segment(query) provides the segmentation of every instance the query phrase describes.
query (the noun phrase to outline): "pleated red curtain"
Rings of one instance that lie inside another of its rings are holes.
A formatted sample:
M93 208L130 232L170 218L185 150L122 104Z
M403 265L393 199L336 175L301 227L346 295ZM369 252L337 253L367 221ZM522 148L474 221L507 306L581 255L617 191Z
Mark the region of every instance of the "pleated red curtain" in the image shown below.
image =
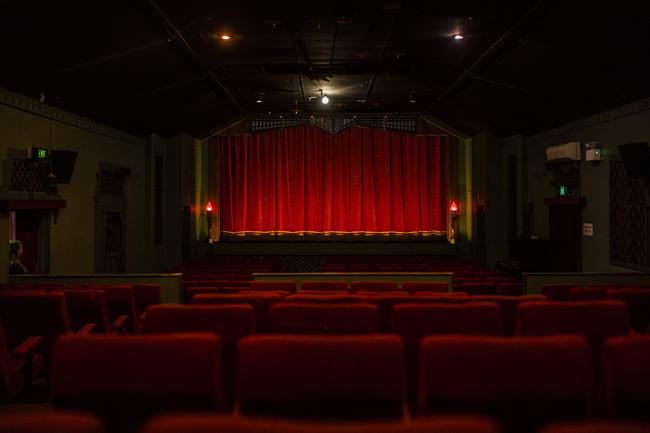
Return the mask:
M232 135L218 137L220 157L220 196L221 232L223 236L294 235L324 235L331 236L351 234L378 235L443 235L446 230L446 137L417 135L371 128L352 127L332 135L315 126L303 126L248 135Z

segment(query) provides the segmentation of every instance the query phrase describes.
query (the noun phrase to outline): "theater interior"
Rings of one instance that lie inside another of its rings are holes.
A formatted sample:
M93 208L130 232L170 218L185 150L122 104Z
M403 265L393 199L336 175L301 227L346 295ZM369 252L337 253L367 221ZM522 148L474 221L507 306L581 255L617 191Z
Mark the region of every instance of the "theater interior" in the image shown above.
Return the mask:
M601 2L544 0L439 2L374 0L317 2L170 0L56 1L0 0L0 244L0 317L0 432L22 433L650 433L650 6L636 1Z

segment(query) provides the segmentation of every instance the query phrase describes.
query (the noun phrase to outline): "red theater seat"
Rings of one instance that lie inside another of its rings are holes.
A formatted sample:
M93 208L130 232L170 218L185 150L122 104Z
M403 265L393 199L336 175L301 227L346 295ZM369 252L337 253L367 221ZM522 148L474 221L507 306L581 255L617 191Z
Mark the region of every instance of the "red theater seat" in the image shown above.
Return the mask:
M619 337L609 339L604 346L603 357L604 382L606 391L607 413L610 417L620 419L641 419L650 420L650 337L644 336L642 337Z
M55 408L81 410L94 413L104 419L110 431L130 433L135 431L143 421L153 414L164 412L186 410L215 410L221 407L221 377L219 336L211 334L177 334L154 336L63 336L56 341L53 349L51 379L51 399Z
M630 330L628 310L624 302L614 301L586 301L565 303L559 302L532 302L521 304L518 308L517 334L521 335L534 336L542 336L566 334L575 334L585 336L590 343L594 352L599 351L602 344L608 337L628 335Z
M565 336L541 338L484 337L470 336L437 336L425 338L421 343L420 358L420 409L427 413L446 413L453 412L478 413L493 416L500 420L504 433L522 433L533 432L540 426L550 421L584 418L591 391L592 376L587 342L580 336Z
M382 292L392 292L399 291L397 283L390 281L357 281L350 284L350 289L352 293L361 291Z
M550 301L565 301L569 299L570 288L582 286L579 284L551 284L549 285L542 285L540 289L540 293L544 296Z
M601 300L605 300L608 288L604 287L591 286L589 287L573 287L569 290L569 294L568 301L580 301Z
M255 313L256 332L264 332L268 331L270 324L270 314L271 306L276 303L282 301L282 296L275 294L266 294L262 295L258 294L200 294L194 296L192 300L194 304L245 304L253 306Z
M504 320L505 332L506 335L515 335L516 331L517 313L518 306L523 303L530 302L543 302L548 300L544 296L538 295L514 296L509 296L494 295L490 296L474 296L469 298L468 301L479 302L496 302L502 308Z
M301 303L280 303L271 308L271 331L275 333L298 334L352 334L379 333L379 318L377 305L358 303Z
M523 287L523 284L519 283L499 283L498 288L498 295L503 296L522 296L526 293Z
M402 339L392 335L352 336L271 336L247 336L240 343L238 378L239 387L238 400L239 411L245 415L265 415L310 418L400 418L404 415L405 401L405 387Z
M293 294L297 292L296 285L295 281L250 281L250 289L256 291L283 291L288 292Z
M90 414L74 413L61 413L37 412L35 413L7 414L0 416L0 431L8 433L105 433L106 429L100 420Z
M47 293L28 291L24 292L0 292L0 314L8 347L11 352L32 336L39 336L44 339L39 351L48 357L52 343L57 336L72 332L72 327L69 318L64 294L55 292Z
M105 292L109 315L109 319L113 322L117 320L122 316L127 316L127 322L125 326L126 330L132 333L137 332L138 328L138 315L136 309L135 298L133 286L129 285L88 285L87 288L92 289L101 290Z
M492 336L502 335L504 331L503 314L501 308L494 302L468 302L455 304L441 304L427 303L413 304L407 303L397 304L393 307L392 318L392 331L400 335L404 339L409 387L409 400L414 407L417 395L418 363L418 349L420 341L423 337L430 335L449 334L487 335Z
M302 292L298 294L286 297L283 302L286 303L305 303L309 302L320 303L348 303L365 302L364 298L358 295L340 294L303 294Z
M300 290L297 295L292 296L309 295L323 296L334 295L340 296L343 295L349 295L349 291L345 290L346 291L332 290L329 291L325 290Z
M88 324L94 324L94 332L101 333L116 333L121 331L126 327L128 319L126 315L119 316L111 323L109 316L105 292L101 290L88 289L84 290L67 290L55 290L64 294L69 315L73 331L77 332L82 330Z
M145 313L148 307L154 305L161 304L161 287L157 284L134 284L133 287L136 311L138 317L141 317L143 313Z
M338 422L334 421L326 422L320 421L316 422L283 420L251 419L201 414L203 415L171 415L155 417L140 433L294 433L499 433L499 429L492 421L477 417L450 417L422 418L406 421L394 421Z
M498 288L496 283L484 282L480 283L464 283L461 290L471 296L482 295L498 295Z
M300 291L301 293L308 290L311 291L339 291L348 292L347 283L342 281L304 281L301 283L301 287Z
M418 292L450 293L449 287L447 283L441 282L409 281L402 283L402 288L406 291L411 294Z
M9 350L6 340L1 321L0 322L0 402L11 402L15 400L25 392L30 390L32 383L33 361L33 356L42 342L42 338L38 336L32 336L26 339L13 350Z
M229 407L233 404L235 386L234 382L236 363L237 345L240 339L255 332L255 320L253 306L246 304L216 305L174 305L169 304L150 307L147 312L144 331L149 334L189 332L211 332L219 335L222 345L222 357L224 393L225 404Z
M646 333L648 326L650 323L650 290L638 288L625 288L617 290L612 290L607 292L607 299L625 302L628 307L631 325L633 329L639 333Z
M611 422L576 422L572 423L565 423L552 425L542 429L539 433L650 433L650 423Z

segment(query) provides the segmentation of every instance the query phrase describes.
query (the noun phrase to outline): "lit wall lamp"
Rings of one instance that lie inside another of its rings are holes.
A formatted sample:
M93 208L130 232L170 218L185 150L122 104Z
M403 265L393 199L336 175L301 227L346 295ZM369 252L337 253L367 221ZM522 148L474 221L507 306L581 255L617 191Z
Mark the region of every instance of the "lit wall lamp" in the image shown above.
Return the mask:
M450 232L449 241L452 245L456 243L456 237L455 228L456 222L458 215L458 207L454 200L452 201L450 205L449 209L451 216Z
M210 201L209 200L205 208L207 217L208 233L208 242L212 243L212 237L211 233L212 225L212 217L213 207Z

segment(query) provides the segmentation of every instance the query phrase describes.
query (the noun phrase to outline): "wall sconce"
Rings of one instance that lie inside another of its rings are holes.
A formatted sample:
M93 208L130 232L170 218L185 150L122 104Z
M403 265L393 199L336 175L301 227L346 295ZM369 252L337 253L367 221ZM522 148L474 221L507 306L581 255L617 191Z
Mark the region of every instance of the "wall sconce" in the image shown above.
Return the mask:
M207 216L208 234L208 242L211 243L212 241L211 231L212 227L212 217L213 207L210 201L209 200L205 208Z
M455 244L456 242L455 237L455 226L458 215L458 207L454 200L452 201L450 205L449 209L451 216L450 233L449 240L450 244Z

